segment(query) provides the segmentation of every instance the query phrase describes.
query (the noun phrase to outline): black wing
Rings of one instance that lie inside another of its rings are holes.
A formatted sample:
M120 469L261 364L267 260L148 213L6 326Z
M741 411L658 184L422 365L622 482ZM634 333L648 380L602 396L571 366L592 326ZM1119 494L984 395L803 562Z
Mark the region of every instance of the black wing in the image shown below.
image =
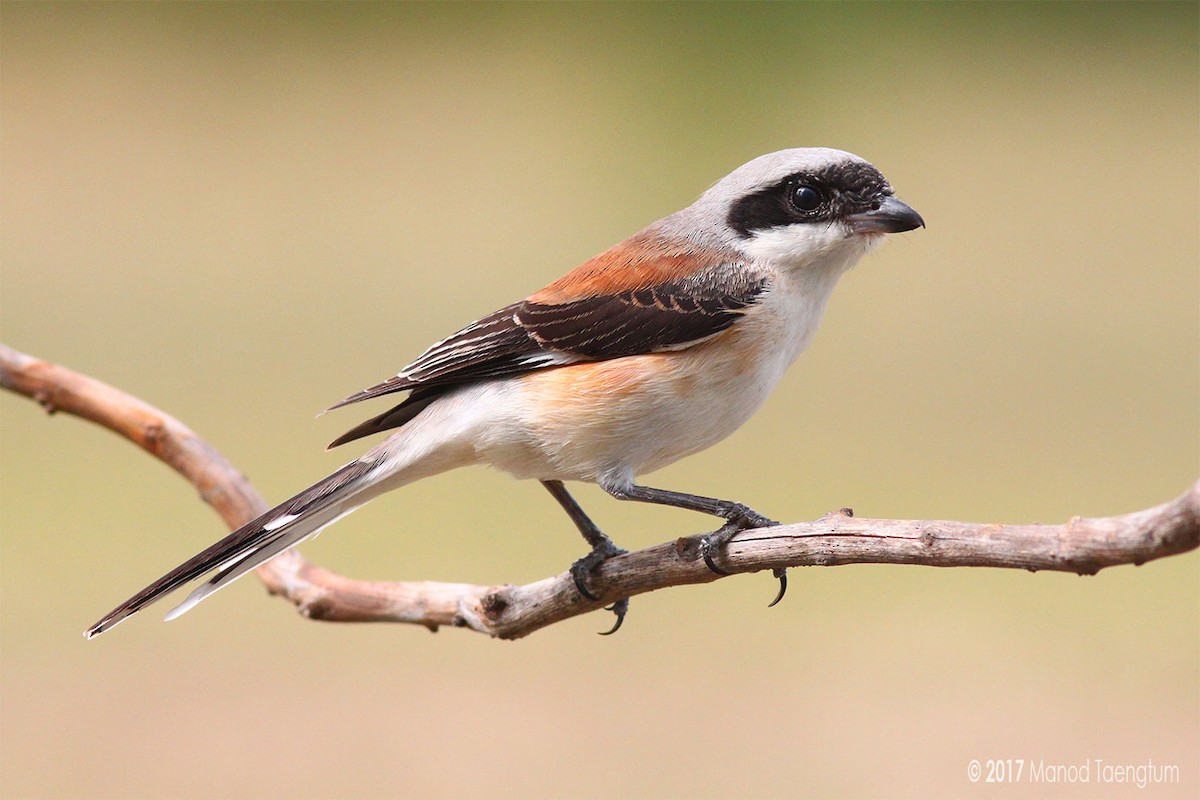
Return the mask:
M544 348L577 356L581 359L601 360L662 351L688 346L724 330L734 323L763 290L764 282L760 281L737 293L697 294L671 284L556 304L523 303L516 311L516 321Z
M475 379L519 372L520 359L536 353L539 347L516 321L515 314L522 304L518 303L499 310L477 321L432 346L395 376L352 395L327 409L332 410L381 395L420 387L463 383Z
M566 364L609 359L687 347L729 328L769 287L765 278L749 278L738 272L739 280L722 288L693 280L552 304L521 301L481 319L428 349L396 376L353 395L330 408L337 408L367 399L404 390L414 390L408 399L385 413L363 423L332 442L331 447L402 425L413 418L440 394L456 386L483 378L509 376Z

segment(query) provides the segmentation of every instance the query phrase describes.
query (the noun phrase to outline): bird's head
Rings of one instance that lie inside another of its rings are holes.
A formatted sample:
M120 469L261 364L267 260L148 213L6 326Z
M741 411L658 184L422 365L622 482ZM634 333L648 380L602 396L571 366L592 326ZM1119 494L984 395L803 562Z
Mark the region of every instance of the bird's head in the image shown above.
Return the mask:
M925 226L919 213L895 197L889 182L872 164L848 152L825 148L797 148L770 153L750 161L717 182L680 216L688 218L683 224L719 229L723 241L755 259L768 262L785 269L803 269L820 265L849 266L887 233L898 233Z

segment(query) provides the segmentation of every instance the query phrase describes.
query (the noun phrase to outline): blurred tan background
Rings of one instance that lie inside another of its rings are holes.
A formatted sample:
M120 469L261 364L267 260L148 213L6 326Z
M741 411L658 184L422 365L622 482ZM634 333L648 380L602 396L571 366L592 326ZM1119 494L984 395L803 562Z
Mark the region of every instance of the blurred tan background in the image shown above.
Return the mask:
M889 241L842 281L817 340L756 419L724 444L655 475L655 484L738 499L783 520L803 520L849 504L861 515L1024 522L1126 512L1174 498L1200 474L1200 91L1196 5L85 5L4 3L0 10L0 340L101 378L171 411L208 438L277 501L349 458L322 447L375 407L312 416L351 391L393 373L435 339L531 290L692 198L733 167L766 151L809 144L842 147L874 161L930 227ZM967 781L971 758L1178 764L1183 782L1136 796L1196 797L1200 787L1200 584L1197 554L1081 578L1063 574L864 566L794 571L788 600L768 612L774 582L760 575L636 598L621 634L601 639L608 615L583 616L512 644L453 630L306 623L248 578L175 623L161 624L165 603L90 644L80 632L115 603L224 533L218 520L172 472L109 433L1 396L0 794L24 798L723 797L1134 796L1132 786L988 786ZM481 470L455 472L381 499L303 548L310 559L359 577L520 583L557 573L584 552L577 533L540 486ZM619 504L586 487L580 499L617 542L635 548L706 528L697 514Z

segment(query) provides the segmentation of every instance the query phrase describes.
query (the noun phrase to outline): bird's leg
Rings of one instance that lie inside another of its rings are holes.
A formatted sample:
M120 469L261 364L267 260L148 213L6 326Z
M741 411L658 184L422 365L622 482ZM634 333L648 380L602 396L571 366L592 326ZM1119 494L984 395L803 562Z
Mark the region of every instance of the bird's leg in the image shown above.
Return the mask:
M754 511L741 503L637 485L627 486L602 486L608 493L618 499L666 505L705 513L726 519L733 528L735 533L739 530L777 525L778 523Z
M723 546L744 529L776 526L778 523L737 502L636 485L623 486L602 486L608 493L618 499L672 506L709 514L725 519L726 523L717 530L701 538L699 544L699 553L710 570L721 575L731 574L716 565L713 558ZM774 605L781 600L787 588L786 569L774 569L774 575L780 582L780 589L775 599L770 605Z
M587 587L586 578L597 565L614 556L629 552L618 546L598 528L569 493L562 482L558 480L541 480L542 484L559 503L569 516L592 549L590 553L572 564L570 571L576 587L581 595L590 600L599 600L598 596L594 595ZM617 618L613 628L601 635L608 635L616 632L621 625L628 609L628 598L623 598L606 609L612 611Z

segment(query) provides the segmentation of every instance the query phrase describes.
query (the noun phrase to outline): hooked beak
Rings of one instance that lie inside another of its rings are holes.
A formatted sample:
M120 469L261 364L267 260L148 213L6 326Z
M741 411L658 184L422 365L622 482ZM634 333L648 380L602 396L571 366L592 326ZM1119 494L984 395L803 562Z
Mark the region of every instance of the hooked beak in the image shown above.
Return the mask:
M879 207L873 210L852 215L845 218L855 234L899 233L926 226L923 219L914 209L893 196L889 195L883 199Z

